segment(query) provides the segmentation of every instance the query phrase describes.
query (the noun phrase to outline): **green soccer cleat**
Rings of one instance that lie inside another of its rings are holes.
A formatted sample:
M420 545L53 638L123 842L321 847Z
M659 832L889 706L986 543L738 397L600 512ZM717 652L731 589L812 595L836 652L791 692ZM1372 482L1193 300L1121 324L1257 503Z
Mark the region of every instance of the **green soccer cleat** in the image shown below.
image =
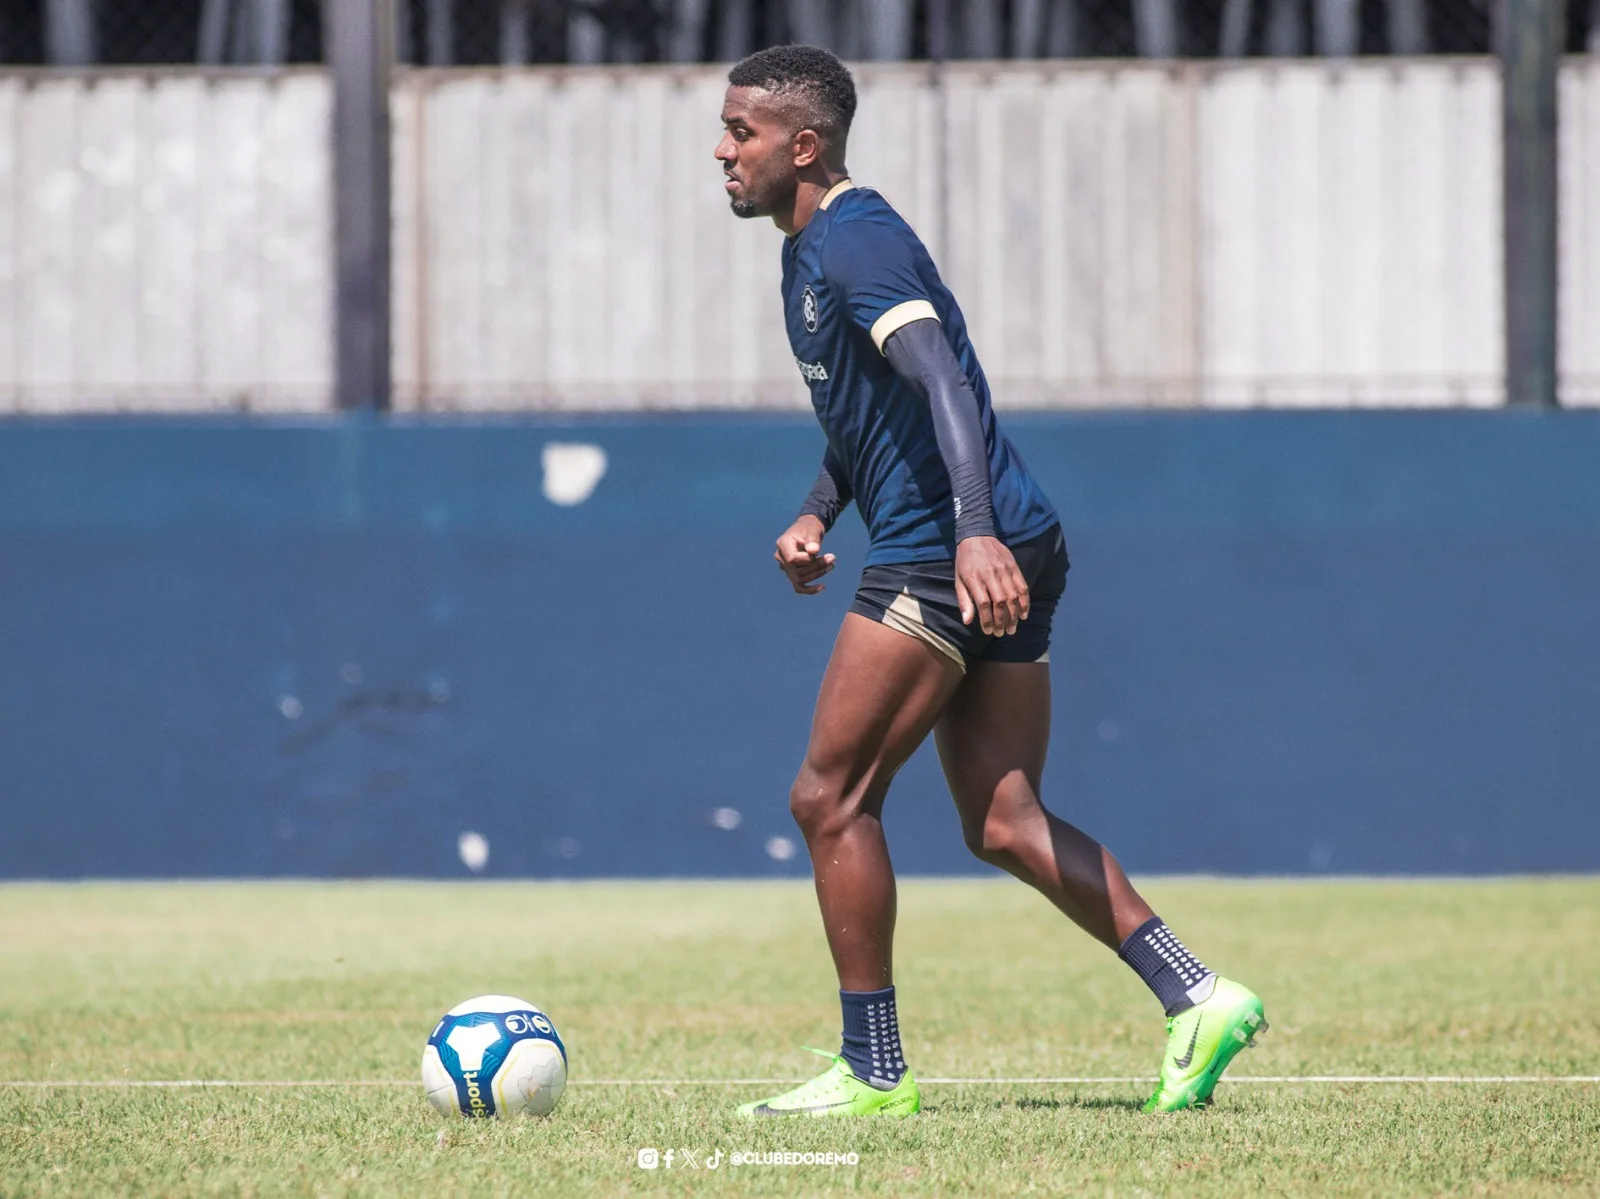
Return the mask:
M1168 1042L1157 1089L1141 1110L1147 1113L1168 1112L1205 1105L1225 1069L1242 1048L1254 1047L1256 1035L1268 1029L1260 998L1244 986L1218 976L1210 997L1195 1006L1167 1020Z
M817 1117L882 1115L906 1118L920 1111L920 1096L916 1082L909 1070L892 1090L881 1090L857 1078L844 1058L822 1050L809 1050L831 1059L833 1065L820 1076L778 1096L745 1104L737 1109L738 1115L748 1119L784 1116L804 1116Z

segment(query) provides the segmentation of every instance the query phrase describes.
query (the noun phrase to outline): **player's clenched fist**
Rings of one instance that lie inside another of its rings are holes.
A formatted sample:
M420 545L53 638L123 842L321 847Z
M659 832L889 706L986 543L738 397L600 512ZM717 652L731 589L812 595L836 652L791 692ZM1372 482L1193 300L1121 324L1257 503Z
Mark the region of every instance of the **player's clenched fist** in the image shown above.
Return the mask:
M778 538L775 559L797 594L810 595L822 591L825 585L815 582L834 568L835 555L821 553L821 544L826 531L821 521L813 515L803 515Z
M963 623L970 625L975 616L983 633L994 637L1015 634L1019 624L1028 618L1030 604L1029 589L1012 553L1004 543L994 537L969 537L958 543L955 562L956 592Z

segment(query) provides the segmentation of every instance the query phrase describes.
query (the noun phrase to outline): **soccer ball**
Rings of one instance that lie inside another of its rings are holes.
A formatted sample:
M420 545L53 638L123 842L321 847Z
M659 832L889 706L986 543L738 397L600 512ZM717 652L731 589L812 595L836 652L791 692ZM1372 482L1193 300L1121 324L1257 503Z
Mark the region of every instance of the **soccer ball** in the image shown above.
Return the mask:
M422 1077L429 1102L442 1113L475 1116L549 1115L565 1088L567 1068L565 1047L548 1017L530 1002L503 995L483 995L455 1006L438 1022L423 1051Z

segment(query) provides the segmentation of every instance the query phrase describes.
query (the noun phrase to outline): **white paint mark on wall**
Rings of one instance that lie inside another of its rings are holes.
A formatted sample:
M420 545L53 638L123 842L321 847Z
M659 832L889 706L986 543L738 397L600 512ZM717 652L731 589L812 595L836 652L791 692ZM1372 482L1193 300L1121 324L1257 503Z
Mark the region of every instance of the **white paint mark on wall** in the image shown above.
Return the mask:
M463 864L472 872L479 873L486 867L489 856L489 846L487 840L480 834L474 831L465 831L458 837L458 854Z
M543 493L550 502L562 506L575 506L588 500L607 470L608 458L602 447L588 443L549 442L542 449Z

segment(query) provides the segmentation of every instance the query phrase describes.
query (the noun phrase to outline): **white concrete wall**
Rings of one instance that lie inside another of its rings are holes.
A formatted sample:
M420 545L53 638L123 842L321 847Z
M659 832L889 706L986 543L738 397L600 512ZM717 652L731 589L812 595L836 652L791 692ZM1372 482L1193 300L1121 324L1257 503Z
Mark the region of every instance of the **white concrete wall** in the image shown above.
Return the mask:
M727 213L713 151L723 86L712 72L594 70L571 72L464 73L414 78L397 107L396 376L397 406L466 407L710 406L791 401L799 394L778 304L778 236L769 223L740 223Z
M1600 59L1567 64L1560 81L1561 221L1559 230L1560 290L1559 356L1563 403L1569 406L1600 406Z
M741 222L729 214L712 151L720 134L721 72L697 69L414 75L397 113L398 225L396 381L400 405L455 408L552 407L806 407L807 399L786 344L778 292L781 235L767 221ZM863 97L849 159L859 181L882 190L923 234L963 303L976 345L1002 397L1013 405L1193 402L1196 380L1193 95L1198 78L1151 67L954 69L944 97L930 88L924 66L863 66L857 71Z
M881 188L924 235L961 300L1002 405L1494 404L1502 399L1498 81L1487 60L1153 65L1149 64L958 64L940 94L923 66L866 65L851 164L858 181ZM778 312L778 232L729 216L713 158L723 77L712 67L411 73L395 90L395 371L400 408L804 407ZM324 410L331 400L331 228L327 80L315 72L272 77L122 74L85 79L0 74L0 412L121 408ZM1562 75L1562 368L1567 402L1600 403L1600 64L1572 61Z
M1491 63L1418 62L1398 71L1378 63L1344 67L1304 64L1219 69L1211 74L1199 100L1201 398L1210 405L1281 404L1491 404L1504 400L1501 161L1498 77Z
M288 411L324 409L331 396L331 245L328 155L329 91L321 75L294 73L271 78L119 74L96 77L0 76L0 413L130 409L197 410L243 407Z

